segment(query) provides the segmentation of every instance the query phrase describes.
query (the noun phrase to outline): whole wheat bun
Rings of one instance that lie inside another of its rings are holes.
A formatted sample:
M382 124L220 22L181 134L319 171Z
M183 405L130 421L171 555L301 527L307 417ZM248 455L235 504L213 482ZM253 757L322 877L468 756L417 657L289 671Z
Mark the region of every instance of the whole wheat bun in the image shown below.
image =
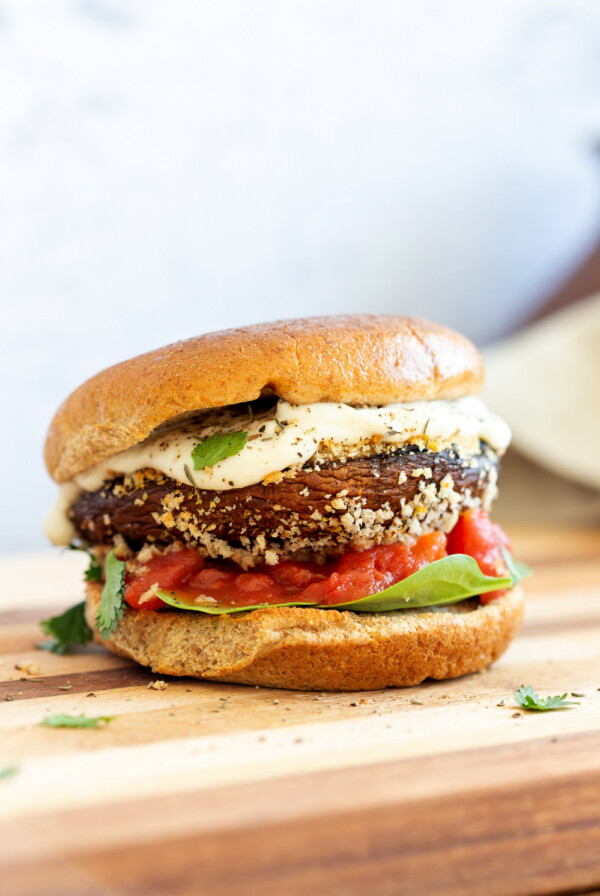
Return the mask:
M427 678L448 679L482 670L501 656L520 626L523 613L523 594L518 587L483 607L475 601L465 601L442 610L410 611L371 614L297 607L271 608L233 615L209 616L189 611L158 612L127 609L112 636L104 641L95 629L95 620L102 589L99 583L87 583L86 618L96 641L117 654L134 660L156 673L289 689L346 691L417 685Z
M197 410L251 401L268 391L296 404L326 401L372 405L419 399L452 399L480 391L483 375L481 358L473 345L464 337L443 326L406 316L349 315L281 321L212 333L169 345L116 365L91 378L72 393L57 412L48 431L44 456L51 476L60 484L95 464L144 440L156 427L174 417Z

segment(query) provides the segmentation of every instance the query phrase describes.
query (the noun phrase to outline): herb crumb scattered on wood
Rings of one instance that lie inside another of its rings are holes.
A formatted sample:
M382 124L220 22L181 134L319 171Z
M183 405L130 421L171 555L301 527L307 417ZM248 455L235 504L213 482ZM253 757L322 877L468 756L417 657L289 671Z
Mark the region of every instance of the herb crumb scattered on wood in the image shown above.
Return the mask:
M563 694L545 698L541 698L538 694L534 692L532 686L521 685L521 687L513 692L515 702L523 709L527 711L547 711L558 710L580 704L577 702L567 700L567 691Z
M84 714L76 715L53 714L45 717L40 724L45 727L68 728L93 728L104 727L114 719L114 716L87 717Z

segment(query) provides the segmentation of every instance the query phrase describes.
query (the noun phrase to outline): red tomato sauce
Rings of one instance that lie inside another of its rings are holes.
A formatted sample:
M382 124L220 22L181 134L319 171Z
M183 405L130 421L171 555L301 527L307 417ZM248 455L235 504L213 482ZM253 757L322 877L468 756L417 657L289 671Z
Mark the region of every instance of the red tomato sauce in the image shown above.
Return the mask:
M411 546L400 544L376 546L363 551L352 551L323 565L312 562L283 561L274 566L263 566L247 572L241 571L234 563L205 560L195 550L188 548L157 555L126 576L125 600L133 608L153 610L163 607L165 603L150 591L154 585L174 594L182 601L192 602L200 595L211 597L221 606L238 607L299 601L328 605L345 603L380 592L432 562L454 553L465 553L474 557L485 574L496 576L507 574L500 547L510 547L506 534L482 511L470 510L462 515L449 535L439 532L423 535ZM482 596L482 602L487 603L505 592L497 591Z

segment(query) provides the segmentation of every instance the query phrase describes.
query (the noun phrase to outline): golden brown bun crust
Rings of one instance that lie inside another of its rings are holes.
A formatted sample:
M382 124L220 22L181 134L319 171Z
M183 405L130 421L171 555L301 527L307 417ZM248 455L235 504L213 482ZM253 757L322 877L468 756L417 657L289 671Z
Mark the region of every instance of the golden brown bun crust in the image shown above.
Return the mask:
M414 318L378 315L346 315L274 322L203 335L141 355L100 372L74 391L58 410L49 428L44 455L50 475L60 483L93 465L142 441L160 424L182 413L254 400L266 389L295 404L325 401L375 405L407 400L455 398L480 391L483 375L481 359L476 349L466 338L445 327Z
M209 616L192 612L162 612L127 609L109 641L103 641L96 631L94 639L119 655L131 658L157 673L291 689L353 691L417 685L426 678L447 679L482 670L501 656L521 625L524 599L518 587L504 596L482 607L473 602L456 605L449 611L404 611L382 614L364 614L294 607L259 610L244 614ZM91 628L94 624L102 586L96 582L87 584L86 618Z

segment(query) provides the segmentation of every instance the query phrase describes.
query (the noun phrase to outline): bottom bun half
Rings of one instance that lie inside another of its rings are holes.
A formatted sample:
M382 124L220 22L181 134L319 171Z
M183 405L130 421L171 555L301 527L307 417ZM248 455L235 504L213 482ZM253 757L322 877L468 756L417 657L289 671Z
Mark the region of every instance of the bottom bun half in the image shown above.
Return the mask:
M523 614L523 596L519 587L484 606L472 599L446 608L371 614L297 607L270 608L229 615L213 616L183 611L140 611L128 608L109 640L103 640L95 629L95 619L103 587L98 583L87 584L86 617L96 641L119 655L130 658L160 674L291 689L350 691L417 685L427 678L448 679L479 671L493 663L504 651L520 627Z

